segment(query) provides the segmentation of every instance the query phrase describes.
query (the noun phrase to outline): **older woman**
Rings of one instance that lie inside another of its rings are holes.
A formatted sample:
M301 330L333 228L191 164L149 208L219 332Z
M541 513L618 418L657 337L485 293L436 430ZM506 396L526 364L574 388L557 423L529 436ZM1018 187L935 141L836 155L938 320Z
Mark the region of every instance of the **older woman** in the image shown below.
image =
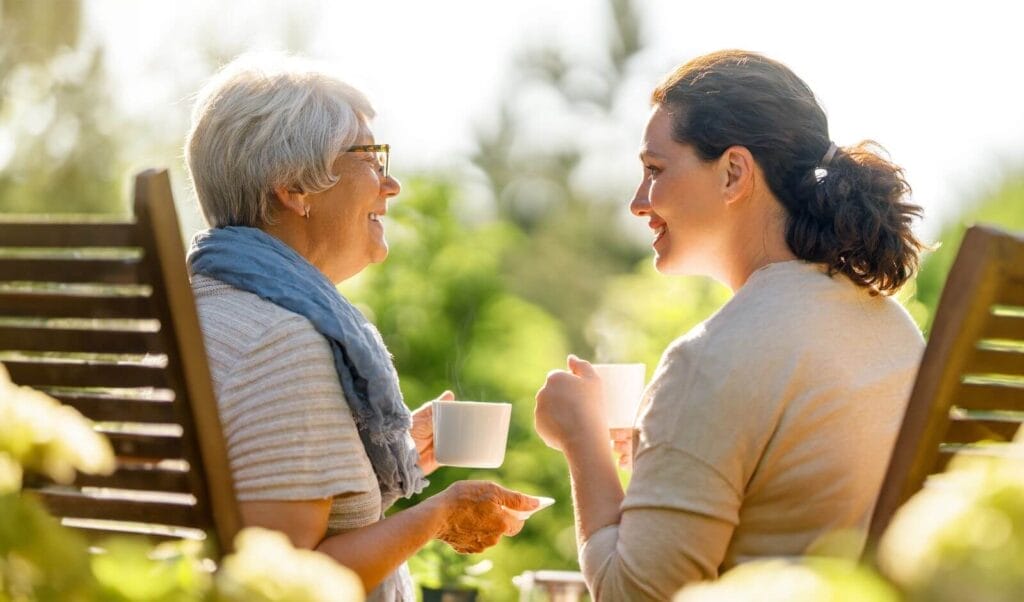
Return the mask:
M581 566L596 600L665 600L688 581L711 578L740 562L763 557L801 555L820 537L833 530L867 526L923 347L922 337L905 310L889 296L913 275L921 246L909 227L920 209L905 200L909 189L899 169L865 143L841 148L830 140L826 117L808 86L783 64L751 52L725 51L700 57L675 69L652 94L653 107L639 149L644 173L630 208L652 228L656 270L664 274L705 274L729 286L736 294L720 311L671 345L664 354L645 395L628 491L622 491L608 447L609 434L600 402L600 380L590 364L571 356L568 370L552 373L537 397L536 428L546 442L566 454L573 484Z
M383 221L389 199L399 193L400 185L388 172L388 145L376 143L368 124L375 112L358 90L299 60L286 57L243 58L226 67L199 93L185 149L188 167L203 214L211 229L197 234L188 259L243 522L284 531L297 546L323 551L359 574L372 600L415 600L405 561L428 541L437 537L462 552L478 552L522 526L506 509L533 509L536 500L487 482L460 482L418 505L384 518L384 512L396 499L417 493L425 486L424 474L434 470L430 405L412 415L403 403L392 361L376 329L337 291L334 285L387 258Z

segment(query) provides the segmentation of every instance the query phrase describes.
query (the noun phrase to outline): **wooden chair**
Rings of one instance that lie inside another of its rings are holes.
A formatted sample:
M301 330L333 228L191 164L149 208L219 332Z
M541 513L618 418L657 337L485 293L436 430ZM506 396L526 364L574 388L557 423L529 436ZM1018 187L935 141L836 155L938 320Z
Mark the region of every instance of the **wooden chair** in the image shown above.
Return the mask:
M61 521L88 534L139 533L159 540L182 538L205 539L207 553L215 559L229 551L240 521L201 333L184 261L184 249L166 171L148 170L135 179L135 221L118 222L81 220L74 222L7 220L0 222L0 355L14 382L40 389L91 418L110 440L117 456L117 472L103 477L81 475L71 488L38 481L25 483Z
M1010 443L1024 418L1024 237L977 225L967 231L943 291L931 333L867 534L869 551L877 543L897 509L924 485L928 475L942 471L955 453L996 455Z

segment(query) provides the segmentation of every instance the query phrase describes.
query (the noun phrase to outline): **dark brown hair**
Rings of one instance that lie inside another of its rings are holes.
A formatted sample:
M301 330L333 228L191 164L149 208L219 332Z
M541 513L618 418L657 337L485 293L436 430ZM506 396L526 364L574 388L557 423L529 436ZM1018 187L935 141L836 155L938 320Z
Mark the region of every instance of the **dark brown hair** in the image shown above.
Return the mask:
M786 242L797 258L828 265L831 274L843 273L858 285L887 294L894 293L915 273L923 245L911 231L911 221L921 215L921 208L906 201L910 188L901 169L882 156L883 150L875 142L865 141L851 147L841 147L826 165L821 165L831 145L826 116L807 84L781 63L752 52L728 50L702 56L675 69L652 93L652 103L663 107L671 115L674 141L692 146L704 160L715 160L729 147L738 145L749 149L764 175L772 192L788 212Z

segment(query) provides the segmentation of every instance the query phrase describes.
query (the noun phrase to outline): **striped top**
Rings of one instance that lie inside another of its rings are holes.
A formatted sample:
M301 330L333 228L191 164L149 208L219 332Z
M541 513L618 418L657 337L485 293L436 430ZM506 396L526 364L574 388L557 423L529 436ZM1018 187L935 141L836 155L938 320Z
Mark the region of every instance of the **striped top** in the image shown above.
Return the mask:
M288 501L333 498L327 535L376 523L383 515L379 486L343 394L328 342L307 319L255 295L206 276L195 275L192 283L238 501ZM373 601L415 600L405 565L366 598Z

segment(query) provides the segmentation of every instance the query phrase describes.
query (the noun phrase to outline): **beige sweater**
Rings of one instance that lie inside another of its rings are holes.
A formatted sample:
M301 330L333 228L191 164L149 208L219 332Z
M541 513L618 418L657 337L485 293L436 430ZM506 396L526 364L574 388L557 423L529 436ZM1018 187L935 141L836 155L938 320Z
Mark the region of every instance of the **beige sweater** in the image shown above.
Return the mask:
M829 278L819 266L800 261L775 263L756 271L725 308L668 347L646 392L638 424L639 436L634 458L634 472L623 503L621 523L595 532L581 550L581 566L596 601L666 600L687 582L711 578L739 563L764 557L801 555L822 535L841 528L866 528L923 349L922 335L904 309L890 297L873 297L841 275Z
M333 498L327 535L372 524L381 519L383 511L379 487L343 393L328 342L306 318L207 276L194 276L192 282L238 500L243 501L309 500ZM408 569L404 565L367 596L371 602L414 601L415 597Z

